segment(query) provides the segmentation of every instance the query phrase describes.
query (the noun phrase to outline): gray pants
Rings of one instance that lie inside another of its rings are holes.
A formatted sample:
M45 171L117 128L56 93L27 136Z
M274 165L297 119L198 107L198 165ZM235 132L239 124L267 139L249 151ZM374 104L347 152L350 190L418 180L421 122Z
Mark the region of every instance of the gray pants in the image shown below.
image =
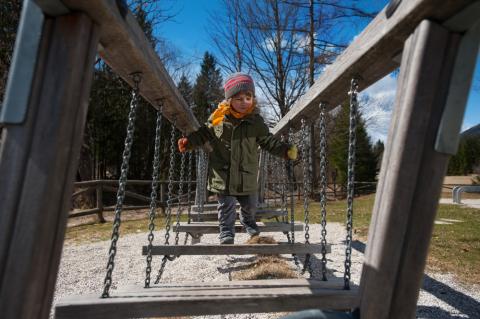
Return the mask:
M258 228L256 224L255 217L257 202L257 194L232 196L218 194L218 216L220 231L219 238L231 237L235 236L236 205L237 199L241 207L240 221L250 235L254 232L258 232Z

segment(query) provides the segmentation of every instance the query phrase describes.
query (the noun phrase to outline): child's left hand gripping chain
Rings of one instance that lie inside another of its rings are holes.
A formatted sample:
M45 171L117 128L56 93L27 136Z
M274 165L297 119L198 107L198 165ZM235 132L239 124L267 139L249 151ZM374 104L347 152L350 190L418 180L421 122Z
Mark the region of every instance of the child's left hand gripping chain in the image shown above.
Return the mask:
M187 151L187 149L188 139L185 137L178 139L178 148L181 153L183 153Z
M287 159L292 160L296 160L298 156L298 150L296 145L291 145L287 151Z

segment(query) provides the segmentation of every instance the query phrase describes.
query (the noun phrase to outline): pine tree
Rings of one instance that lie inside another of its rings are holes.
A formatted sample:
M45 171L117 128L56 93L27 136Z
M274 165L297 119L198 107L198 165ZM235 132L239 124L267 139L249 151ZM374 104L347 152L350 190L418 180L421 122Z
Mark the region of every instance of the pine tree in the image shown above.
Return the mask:
M194 113L200 122L205 122L210 114L218 103L223 99L222 78L214 56L208 52L206 52L203 59L200 72L196 79L193 91Z
M461 139L458 150L456 155L452 156L449 161L447 172L448 175L467 175L473 173L475 168L480 165L480 138L475 136L471 137L465 137Z
M193 102L193 90L192 86L188 80L187 76L183 73L182 75L177 86L178 89L189 106L191 106Z
M348 154L349 140L349 108L348 104L344 104L339 113L335 119L335 126L329 140L329 162L331 166L330 171L337 171L337 180L339 184L346 185L347 177ZM371 182L375 181L377 169L377 161L370 141L365 128L365 123L360 114L357 116L356 141L355 182Z

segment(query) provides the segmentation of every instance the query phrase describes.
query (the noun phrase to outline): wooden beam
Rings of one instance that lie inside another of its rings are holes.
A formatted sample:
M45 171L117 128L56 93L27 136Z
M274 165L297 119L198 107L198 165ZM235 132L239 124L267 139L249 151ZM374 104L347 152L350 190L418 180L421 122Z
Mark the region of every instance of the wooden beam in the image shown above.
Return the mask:
M356 308L358 304L358 292L356 287L349 291L341 289L343 284L342 279L334 278L328 281L321 281L300 279L236 281L217 283L180 283L160 285L151 288L129 287L113 292L114 296L110 298L101 298L97 295L73 296L60 300L56 305L55 318L62 319L84 318L97 319L143 317L185 316L269 312L295 311L314 308L343 310Z
M163 101L163 114L171 123L176 117L176 126L184 132L189 133L198 128L199 124L192 111L176 87L157 54L133 15L129 10L121 5L124 1L106 0L62 0L63 4L71 10L83 12L90 16L92 20L100 26L100 45L98 49L100 56L113 70L117 74L133 87L133 83L129 75L135 72L142 72L142 79L140 86L140 95L154 107L158 109L161 101Z
M76 13L56 18L45 18L40 47L36 63L26 119L22 124L4 126L2 132L5 136L0 155L0 234L0 311L2 318L48 318L50 311L63 242L68 210L71 198L86 118L95 55L98 42L98 28L86 14Z
M435 140L446 99L452 68L459 42L459 36L452 34L440 25L424 20L409 38L405 46L397 91L402 93L397 95L377 191L361 280L361 318L387 319L414 318L419 290L421 286L428 249L448 156L434 151Z
M266 219L270 218L279 217L285 216L287 214L286 211L271 209L273 210L263 209L258 209L255 215L256 220ZM218 220L218 213L216 212L205 212L200 214L200 217L201 221L211 221ZM191 219L193 220L197 220L198 216L198 212L192 212L191 215ZM239 214L237 211L237 219Z
M296 243L292 244L284 243L279 243L277 244L246 244L224 245L205 244L187 245L158 245L152 247L152 255L239 255L262 254L297 254L318 253L322 252L322 244L312 244ZM142 251L143 255L147 255L148 246L143 246ZM331 251L330 245L327 245L327 252Z
M219 226L218 222L194 222L190 223L181 223L177 230L180 232L185 232L195 234L215 234L219 233ZM291 231L291 225L287 223L266 223L260 222L256 224L261 232L287 232ZM235 226L235 233L245 232L244 226L238 223ZM303 224L294 224L294 231L303 231ZM176 225L174 225L172 230L176 231L177 229Z
M398 67L398 63L393 60L403 49L404 42L423 19L431 19L442 23L467 6L475 2L474 0L445 0L440 3L436 0L403 0L391 18L387 18L383 9L375 18L335 61L332 65L327 67L314 84L279 122L272 131L275 136L285 132L289 123L296 128L299 127L301 118L314 119L319 115L318 106L320 102L325 102L332 107L339 105L347 98L351 79L355 77L359 78L359 89L363 90L388 74Z

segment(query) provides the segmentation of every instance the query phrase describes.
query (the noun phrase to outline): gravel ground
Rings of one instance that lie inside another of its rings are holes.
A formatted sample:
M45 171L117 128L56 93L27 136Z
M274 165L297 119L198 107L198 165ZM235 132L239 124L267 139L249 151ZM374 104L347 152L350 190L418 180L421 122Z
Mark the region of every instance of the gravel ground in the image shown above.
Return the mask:
M94 293L101 294L110 241L105 241L81 245L66 243L64 249L56 289L55 300L63 296L70 295ZM417 311L417 318L433 318L437 319L452 318L480 318L480 287L478 283L469 287L462 286L455 282L453 276L446 274L434 274L430 273L425 275L424 286L420 294ZM163 278L163 282L174 282L201 281L208 282L229 280L229 268L239 263L243 258L235 258L231 256L187 256L168 263ZM141 252L141 247L147 243L146 233L141 233L122 236L119 241L111 293L114 295L117 284L121 286L134 284L142 286L144 281L145 259ZM330 223L327 229L327 240L332 246L332 252L328 257L329 272L338 277L343 276L344 246L345 230L340 224ZM362 268L364 244L359 242L354 242L352 254L352 263L351 270L353 283L358 284ZM224 318L277 318L279 314L237 315L222 316ZM310 225L311 242L320 242L320 225ZM204 235L201 243L218 243L216 235ZM314 256L313 265L317 275L320 269L320 256ZM243 243L248 237L244 234L236 234L236 243ZM155 233L156 243L163 242L163 231ZM153 274L158 269L160 257L156 257L153 262ZM274 238L279 241L285 241L284 234L275 234ZM297 241L301 241L304 233L296 233ZM207 318L219 318L219 316L211 316Z

